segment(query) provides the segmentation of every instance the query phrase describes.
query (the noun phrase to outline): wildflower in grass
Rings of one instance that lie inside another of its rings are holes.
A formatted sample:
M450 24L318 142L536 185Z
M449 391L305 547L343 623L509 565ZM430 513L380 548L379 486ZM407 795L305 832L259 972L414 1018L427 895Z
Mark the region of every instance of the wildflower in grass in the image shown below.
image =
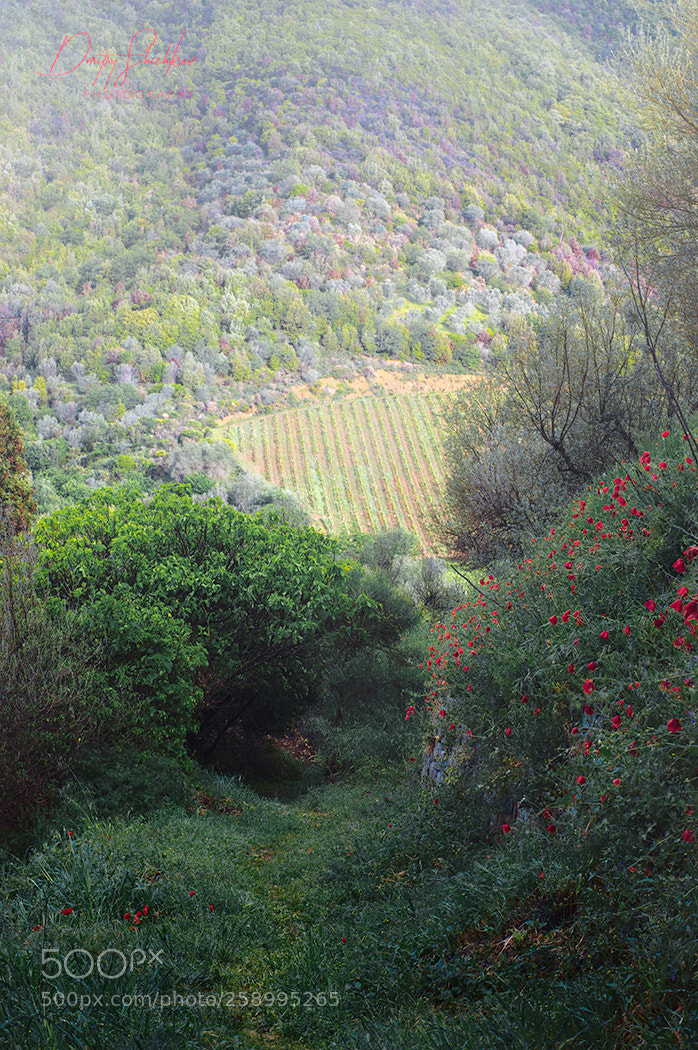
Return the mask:
M655 600L649 599L644 603L645 608L649 611L654 612L656 608Z
M582 775L581 775L577 777L577 782L580 786L585 784L586 783L586 779L587 778Z
M690 545L688 549L683 552L684 559L689 562L695 559L698 555L698 546L694 545Z
M631 632L631 629L629 625L627 625L623 627L623 633L627 636L629 636Z
M681 731L682 725L678 718L674 717L667 722L667 728L670 733L676 733Z
M128 912L123 915L123 919L126 921L130 921L131 919L131 913Z
M571 662L568 667L568 672L570 673L574 673L575 671L575 665Z
M587 669L592 672L596 669L596 662L592 661L587 665Z
M553 626L558 624L558 619L556 615L554 615L549 618L549 621Z
M682 835L682 840L687 843L691 843L695 841L695 836L693 831L687 828Z
M508 726L505 730L505 735L508 737L510 737L512 733L512 729L509 727Z
M603 640L608 640L609 636L609 631L605 630L600 633L599 637Z
M65 916L72 914L74 909L69 907L62 909L61 914Z
M684 561L681 557L673 563L673 568L677 573L681 574L686 571L686 566Z
M594 684L591 679L587 678L584 683L582 687L583 691L586 695L590 695L594 690Z
M189 896L192 897L195 895L195 891L193 890L189 892Z
M507 834L511 832L511 826L507 824L503 824L502 826L502 830L504 834Z
M616 729L620 728L621 722L621 716L617 714L612 718L611 722L615 730Z
M551 834L555 834L557 829L555 824L549 824L546 828L547 831Z
M213 904L209 904L209 910L210 912L214 912L215 910L215 908Z
M613 781L612 781L615 786L620 786L621 781L620 778L614 778Z

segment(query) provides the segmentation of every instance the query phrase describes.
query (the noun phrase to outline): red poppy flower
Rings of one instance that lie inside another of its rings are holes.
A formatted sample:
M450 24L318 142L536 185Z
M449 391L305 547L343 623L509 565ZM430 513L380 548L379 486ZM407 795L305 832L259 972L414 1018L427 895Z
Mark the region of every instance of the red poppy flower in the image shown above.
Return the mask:
M687 843L691 843L695 841L695 836L693 831L687 828L682 835L682 840Z
M677 589L677 596L680 598L684 598L688 596L689 592L688 588L685 585Z
M596 663L592 660L587 666L588 670L592 672L596 669Z
M678 718L674 717L668 721L667 726L668 731L672 733L676 733L682 730L682 725Z
M504 834L508 834L511 830L511 826L507 824L503 824L502 826L502 830Z
M557 615L553 615L549 618L549 622L553 625L557 625L558 621Z
M661 437L664 438L668 437L671 431L667 430L663 432L662 431Z
M556 825L552 824L551 824L547 826L546 830L551 834L555 834L557 829L556 830Z
M600 633L599 637L603 640L608 640L609 636L609 632L605 630Z
M629 625L625 625L622 630L627 635L625 636L629 636L631 632L631 629Z
M644 605L647 610L653 612L655 611L656 607L655 600L650 599L645 601Z
M593 705L586 704L584 708L584 713L590 716L594 713L594 709Z
M617 729L621 726L621 715L617 715L612 718L611 722L614 728Z
M613 780L613 784L616 786L619 786L621 782L620 778L614 778Z
M577 782L580 786L585 784L586 782L586 778L582 775L581 775L577 777Z
M512 731L510 727L507 727L504 732L507 737L510 737L512 733Z
M195 895L195 890L194 892L193 890L189 892L189 896L192 897Z
M683 552L685 560L689 562L695 559L698 555L698 546L692 544L687 550Z
M123 919L128 922L131 918L131 914L128 912L123 915Z
M69 908L66 908L62 909L61 914L65 916L69 915L73 912L73 908L67 907Z
M587 678L584 683L582 687L583 691L586 695L590 695L594 690L594 685L593 681Z
M568 672L570 673L574 673L575 669L575 665L572 663L570 663L568 667Z
M686 566L684 560L680 557L673 565L673 569L678 573L683 574L686 570Z
M679 613L683 612L683 602L678 598L668 606L675 611Z

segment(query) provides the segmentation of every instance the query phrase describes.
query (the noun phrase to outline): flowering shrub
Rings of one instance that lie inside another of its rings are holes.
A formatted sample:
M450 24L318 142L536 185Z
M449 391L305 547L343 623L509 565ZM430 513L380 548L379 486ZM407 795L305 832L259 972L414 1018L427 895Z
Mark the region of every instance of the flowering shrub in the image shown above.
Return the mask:
M542 540L531 541L529 553L505 579L481 578L472 598L453 610L450 622L436 623L426 665L429 681L426 703L433 736L446 752L460 757L447 775L458 795L475 796L488 807L493 829L513 840L518 829L574 844L588 860L605 856L645 871L680 866L693 844L697 821L694 812L698 754L695 671L698 618L698 552L694 525L698 499L696 465L681 439L673 441L664 434L659 458L644 451L637 465L625 465L613 480L601 479ZM528 820L511 821L512 805Z

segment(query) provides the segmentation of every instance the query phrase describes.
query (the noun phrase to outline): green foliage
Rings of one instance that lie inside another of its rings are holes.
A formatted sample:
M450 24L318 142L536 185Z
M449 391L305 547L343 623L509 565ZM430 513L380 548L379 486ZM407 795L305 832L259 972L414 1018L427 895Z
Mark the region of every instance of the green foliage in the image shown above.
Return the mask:
M432 677L428 705L433 733L436 780L452 781L453 802L465 797L472 806L483 784L487 787L478 804L492 817L491 832L556 839L570 864L570 880L597 879L606 887L618 866L654 879L682 879L689 871L694 839L695 770L697 754L693 644L698 617L695 570L696 466L679 435L666 434L656 454L644 453L638 465L597 483L524 559L506 581L491 575L474 586L477 597L456 607L450 622L438 624L427 665Z
M21 430L8 406L0 401L0 527L4 532L7 528L14 533L27 530L36 511L36 503L31 486L26 476L27 472Z
M272 516L260 520L214 502L196 503L180 489L164 487L148 502L134 499L129 492L100 491L85 503L42 520L35 531L40 550L40 576L50 590L80 612L81 622L105 645L108 656L101 683L109 703L130 717L129 732L139 746L181 752L185 734L193 729L195 708L201 722L200 745L210 751L243 714L248 724L276 725L288 721L312 696L321 667L314 647L329 635L335 647L360 645L380 611L375 601L349 588L347 570L337 563L335 544L310 528L294 529Z
M85 748L110 747L118 733L118 726L96 696L96 667L101 655L99 647L85 639L78 617L58 601L47 607L34 579L36 553L26 540L4 536L0 550L0 664L3 670L0 682L0 810L3 841L18 845L39 814L48 810L73 761Z

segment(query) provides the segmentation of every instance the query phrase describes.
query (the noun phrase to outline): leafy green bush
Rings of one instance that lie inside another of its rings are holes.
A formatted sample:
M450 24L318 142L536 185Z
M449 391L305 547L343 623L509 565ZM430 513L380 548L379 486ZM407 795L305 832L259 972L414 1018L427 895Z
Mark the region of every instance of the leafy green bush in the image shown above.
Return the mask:
M242 514L217 502L196 503L182 490L164 486L148 503L127 492L101 491L81 505L67 508L40 522L35 532L39 548L39 577L51 593L77 611L84 629L105 646L106 659L99 669L101 696L123 729L124 739L142 749L181 754L187 733L193 731L198 714L198 751L205 759L243 716L248 727L270 730L286 723L311 700L325 666L319 647L331 638L330 651L360 646L384 620L378 602L350 584L349 567L338 563L336 543L309 528L293 529L271 514L263 519Z

